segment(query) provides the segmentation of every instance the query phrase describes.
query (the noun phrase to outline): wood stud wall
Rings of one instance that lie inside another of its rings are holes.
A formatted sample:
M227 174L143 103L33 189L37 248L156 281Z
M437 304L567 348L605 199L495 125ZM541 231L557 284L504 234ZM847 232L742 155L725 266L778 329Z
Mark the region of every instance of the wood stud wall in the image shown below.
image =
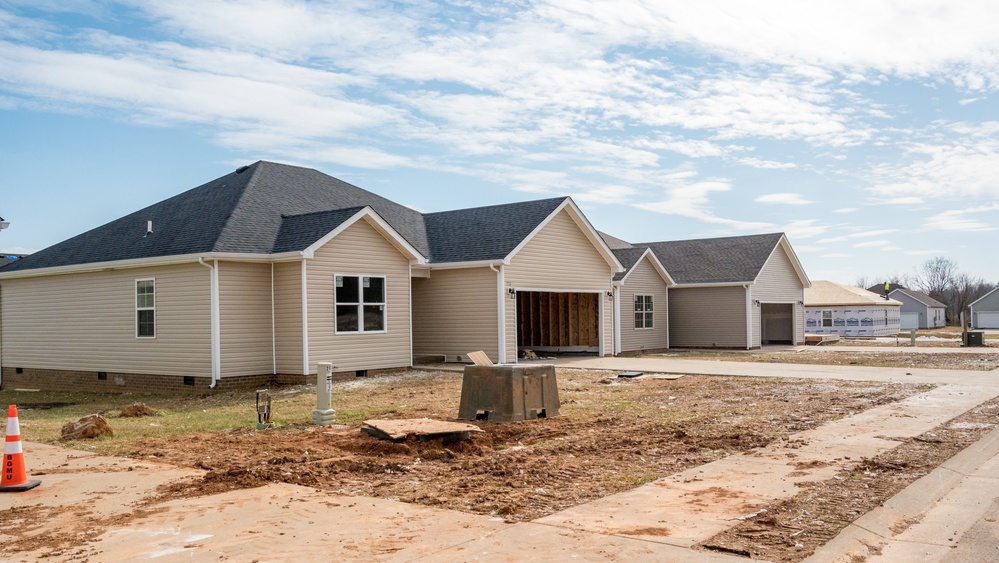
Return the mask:
M518 347L599 347L599 294L591 293L517 292Z

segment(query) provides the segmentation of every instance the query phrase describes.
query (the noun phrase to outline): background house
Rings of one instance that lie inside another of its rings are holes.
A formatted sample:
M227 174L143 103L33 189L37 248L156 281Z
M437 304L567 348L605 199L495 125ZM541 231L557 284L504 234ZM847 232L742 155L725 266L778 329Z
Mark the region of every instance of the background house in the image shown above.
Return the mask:
M898 288L891 291L889 295L891 298L901 302L901 330L937 328L946 326L946 305L919 291L905 288Z
M971 318L970 321L973 328L987 328L994 329L999 328L999 287L997 287L969 305Z
M902 303L892 299L885 300L881 295L859 288L841 285L825 280L817 280L804 290L805 316L805 332L809 334L838 334L844 336L896 336L900 329L900 310Z

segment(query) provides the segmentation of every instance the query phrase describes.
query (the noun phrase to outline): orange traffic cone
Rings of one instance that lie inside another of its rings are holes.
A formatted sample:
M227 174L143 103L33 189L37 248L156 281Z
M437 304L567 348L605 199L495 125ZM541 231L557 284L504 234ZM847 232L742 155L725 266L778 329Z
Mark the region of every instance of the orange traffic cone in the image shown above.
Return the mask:
M40 486L41 480L27 480L20 435L18 417L16 405L9 405L2 468L2 474L0 474L0 492L21 492Z

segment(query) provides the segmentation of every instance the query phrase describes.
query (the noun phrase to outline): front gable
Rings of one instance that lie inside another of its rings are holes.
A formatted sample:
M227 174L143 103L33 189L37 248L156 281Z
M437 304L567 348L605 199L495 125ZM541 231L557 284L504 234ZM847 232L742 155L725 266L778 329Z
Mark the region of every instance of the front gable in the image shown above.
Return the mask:
M564 208L557 211L530 236L508 258L506 277L507 283L519 289L556 288L564 290L578 290L609 289L615 268L606 256L614 257L608 250L606 254L590 240L580 227L570 210Z

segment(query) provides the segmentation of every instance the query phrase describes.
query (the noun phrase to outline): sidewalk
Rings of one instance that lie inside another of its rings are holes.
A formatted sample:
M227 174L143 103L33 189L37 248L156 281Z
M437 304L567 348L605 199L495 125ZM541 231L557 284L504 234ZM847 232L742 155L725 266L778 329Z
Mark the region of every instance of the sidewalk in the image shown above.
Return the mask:
M42 539L89 533L94 536L84 549L65 550L49 560L125 561L154 558L161 561L212 559L282 561L294 558L369 561L517 561L537 559L734 562L746 559L688 549L766 503L795 494L798 481L828 478L849 460L873 456L999 395L999 372L980 372L698 361L667 358L590 358L556 362L567 367L673 373L931 382L940 386L900 402L882 406L791 436L800 446L791 451L782 443L720 460L528 523L509 524L499 519L373 498L340 496L285 483L148 505L157 485L204 473L140 460L103 457L41 444L25 443L29 474L44 481L42 486L25 493L0 495L0 513L38 519L19 537L3 535L11 519L0 530L0 559L32 561L46 553ZM856 522L812 556L809 561L900 561L961 561L953 557L977 557L995 547L988 540L999 497L999 429ZM5 555L4 546L25 537L40 539L36 550Z

